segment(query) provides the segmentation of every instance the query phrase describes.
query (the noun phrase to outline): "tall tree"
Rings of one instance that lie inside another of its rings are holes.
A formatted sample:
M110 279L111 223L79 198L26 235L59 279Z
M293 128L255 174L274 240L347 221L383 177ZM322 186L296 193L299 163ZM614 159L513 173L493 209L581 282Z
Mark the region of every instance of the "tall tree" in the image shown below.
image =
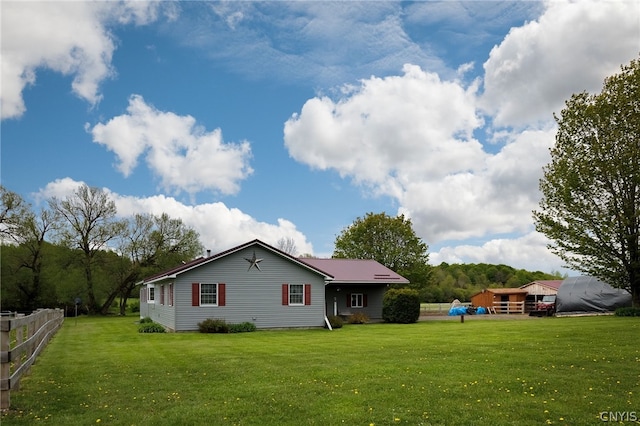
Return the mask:
M559 117L555 117L558 124L555 146L551 150L551 163L544 167L544 175L540 182L542 197L539 210L534 212L536 229L554 241L549 247L573 268L599 278L613 286L626 289L630 292L635 306L640 306L640 60L634 60L628 65L621 67L621 73L606 79L601 93L593 95L582 93L573 95L567 102Z
M125 223L116 218L117 209L114 202L104 190L84 184L63 200L54 197L49 201L51 208L62 217L62 225L59 231L60 241L71 248L77 248L83 252L83 265L86 283L87 306L90 312L96 313L99 309L94 287L93 264L99 251L107 248L108 243L122 234L126 227Z
M36 213L32 210L31 205L24 201L19 195L0 186L0 228L2 232L2 239L7 242L18 245L19 249L11 251L12 262L9 266L14 274L16 290L21 294L16 295L16 299L22 301L20 309L26 311L31 311L43 306L42 285L43 255L47 234L58 225L56 212L45 208ZM27 269L26 274L20 272Z
M171 218L165 213L159 216L148 214L138 214L127 221L127 229L119 243L119 250L122 256L118 264L114 266L114 276L118 277L118 286L108 296L101 309L105 313L116 297L120 297L120 314L124 315L127 301L136 285L144 277L192 259L203 252L203 247L199 239L199 234L193 229L186 226L181 219Z
M19 194L16 193L5 188L4 186L0 185L0 240L6 241L9 240L15 241L21 224L24 217L32 212L31 211L30 207Z
M349 226L341 231L335 241L334 258L345 258L374 259L394 271L404 276L411 281L412 286L419 287L425 285L428 281L430 269L427 263L428 259L427 246L415 233L412 227L411 220L402 215L394 217L389 216L385 213L367 213L363 219L359 217Z
M31 277L30 282L18 282L18 288L24 295L27 302L26 307L29 311L46 306L42 306L43 280L42 278L44 255L47 234L58 225L57 216L56 212L48 209L42 209L38 214L31 212L22 218L17 228L16 240L24 250L17 259L19 268L25 268L31 272Z

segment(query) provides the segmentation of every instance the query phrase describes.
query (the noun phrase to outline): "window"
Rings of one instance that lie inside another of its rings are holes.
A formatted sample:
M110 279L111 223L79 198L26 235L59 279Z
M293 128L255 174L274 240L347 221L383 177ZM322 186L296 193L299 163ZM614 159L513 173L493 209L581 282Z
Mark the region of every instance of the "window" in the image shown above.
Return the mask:
M174 295L173 291L174 287L173 284L169 284L168 291L168 302L169 306L173 306L174 302Z
M366 308L368 305L368 298L366 293L346 293L346 306L349 308Z
M213 284L207 283L192 283L192 306L214 306L221 307L226 305L226 284L222 283ZM173 290L171 287L171 299L170 303L173 303Z
M297 284L290 284L289 287L289 305L302 305L303 303L304 289L303 285Z
M164 305L165 303L165 286L163 285L161 286L160 287L160 305Z
M359 293L352 293L351 296L351 307L356 308L361 308L364 306L363 303L363 294Z
M155 287L153 286L149 286L148 289L148 294L147 303L155 303Z
M200 306L207 305L217 305L217 284L204 284L200 283Z
M282 305L289 306L302 306L311 305L311 284L305 284L303 285L299 284L282 284Z

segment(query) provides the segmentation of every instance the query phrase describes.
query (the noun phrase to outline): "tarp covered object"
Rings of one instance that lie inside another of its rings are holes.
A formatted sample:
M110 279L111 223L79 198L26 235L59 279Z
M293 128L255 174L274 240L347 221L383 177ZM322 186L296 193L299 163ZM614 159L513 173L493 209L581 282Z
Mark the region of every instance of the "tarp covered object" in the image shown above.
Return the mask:
M474 308L470 308L465 306L457 306L450 308L448 315L450 316L461 315L475 315L486 314L487 310L483 307Z
M596 278L588 276L581 276L566 278L559 287L556 300L556 313L583 312L607 312L614 311L619 307L624 307L631 306L632 297L630 293L623 289L614 288Z

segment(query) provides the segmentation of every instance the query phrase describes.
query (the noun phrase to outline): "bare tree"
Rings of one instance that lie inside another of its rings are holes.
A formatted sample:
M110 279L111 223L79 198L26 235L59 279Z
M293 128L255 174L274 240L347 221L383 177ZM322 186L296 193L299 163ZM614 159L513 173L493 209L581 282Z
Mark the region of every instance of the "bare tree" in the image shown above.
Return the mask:
M120 235L126 228L125 223L116 219L117 210L114 202L105 191L99 188L81 185L74 193L63 200L52 198L49 202L52 209L59 214L62 219L62 224L58 235L61 242L69 247L81 250L84 255L83 262L87 291L87 303L89 311L93 313L98 312L98 305L94 291L93 264L98 252L107 248L108 243Z
M293 256L295 256L297 252L297 249L296 244L293 238L289 237L281 237L277 242L276 247L280 250Z

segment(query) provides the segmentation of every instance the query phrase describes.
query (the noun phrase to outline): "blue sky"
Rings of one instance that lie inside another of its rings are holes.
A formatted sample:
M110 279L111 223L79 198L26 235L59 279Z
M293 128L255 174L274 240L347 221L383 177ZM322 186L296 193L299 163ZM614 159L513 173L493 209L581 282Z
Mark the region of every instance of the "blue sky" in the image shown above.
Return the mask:
M300 253L330 256L338 232L368 212L403 213L412 219L416 233L429 245L430 263L486 262L548 272L562 270L562 262L546 249L547 240L534 230L531 212L539 202L538 182L554 141L554 116L573 92L599 92L605 79L640 53L640 4L634 1L582 1L572 2L384 2L301 2L2 2L1 183L39 208L48 196L64 197L82 182L109 191L122 216L146 212L176 216L199 232L204 246L217 252L256 238L275 245L279 238L293 238Z

